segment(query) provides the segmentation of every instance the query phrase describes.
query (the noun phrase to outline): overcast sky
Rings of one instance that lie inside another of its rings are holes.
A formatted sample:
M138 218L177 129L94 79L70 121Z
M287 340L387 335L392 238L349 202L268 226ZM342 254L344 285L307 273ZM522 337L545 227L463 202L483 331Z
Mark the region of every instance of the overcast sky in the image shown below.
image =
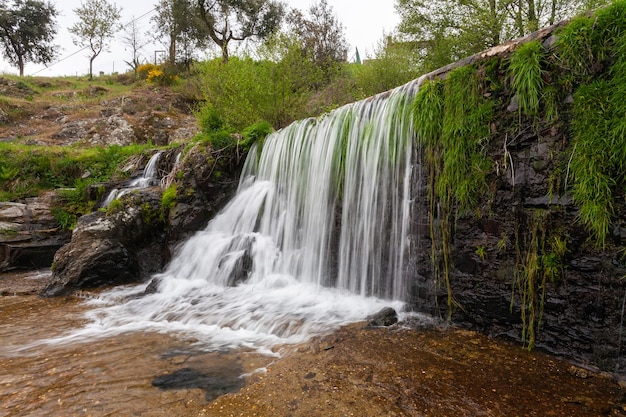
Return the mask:
M354 57L355 48L358 48L362 59L371 53L385 34L394 30L400 20L394 9L395 0L328 0L337 16L344 26L347 39L351 47L348 58ZM78 20L73 10L80 6L82 0L50 0L60 12L57 37L55 42L60 48L60 54L56 62L47 68L43 65L27 64L25 68L25 75L47 76L68 75L83 75L88 73L88 54L86 50L81 51L73 43L67 28L73 25ZM114 72L124 72L130 68L123 62L132 60L132 53L117 36L111 43L111 52L104 52L94 60L94 75L101 71L107 74ZM122 23L130 22L133 18L139 18L138 25L142 35L150 30L151 24L150 19L154 14L153 9L158 0L137 0L133 1L109 0L122 8ZM164 45L156 44L148 44L141 52L141 57L152 62L156 51L165 49ZM316 0L285 0L290 7L306 11ZM0 58L0 73L17 74L17 70Z

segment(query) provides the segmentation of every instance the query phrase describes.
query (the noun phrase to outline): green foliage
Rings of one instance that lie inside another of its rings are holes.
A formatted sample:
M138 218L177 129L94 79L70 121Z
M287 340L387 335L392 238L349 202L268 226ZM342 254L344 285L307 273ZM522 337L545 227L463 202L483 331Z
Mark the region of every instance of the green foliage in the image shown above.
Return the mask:
M583 10L590 10L609 1L603 0L580 1L576 0L554 0L549 4L536 0L531 0L520 2L479 0L473 1L433 0L426 2L422 0L396 0L396 10L400 16L399 33L414 45L415 56L419 56L427 70L432 70L502 43L510 39L526 35L542 27L554 24Z
M443 83L438 81L430 81L424 83L420 88L414 102L414 120L417 142L423 147L429 147L436 146L440 139L442 131L444 103L443 98Z
M48 2L40 1L15 0L10 6L4 2L0 3L0 42L2 54L11 65L18 68L20 76L24 76L24 67L27 62L48 64L54 60L57 55L58 50L56 46L52 44L57 33L55 20L58 15L58 11L54 5Z
M202 84L201 88L204 95L207 110L199 110L203 118L202 127L214 130L218 124L220 128L227 126L238 131L260 120L274 120L272 114L274 109L269 80L269 68L271 64L267 62L256 62L249 58L243 58L232 57L227 63L214 59L201 64L197 68Z
M550 212L537 210L527 220L527 224L524 230L517 230L518 240L516 238L517 266L511 303L512 309L515 299L515 291L519 292L522 324L522 339L530 351L535 347L537 334L540 328L544 310L545 297L548 283L556 282L563 274L563 262L567 249L566 239L557 232L552 232L548 229Z
M475 253L481 260L484 260L486 258L487 252L486 248L484 245L480 245L476 248Z
M372 58L365 61L364 64L353 64L349 66L351 77L354 81L355 98L360 99L393 89L410 81L419 77L424 70L420 62L416 60L416 56L410 44L397 41L390 38L381 41L375 50Z
M89 48L90 52L89 79L93 78L92 64L94 60L103 50L107 48L107 44L115 35L120 17L121 8L119 8L113 3L109 3L108 0L91 0L81 4L79 7L73 10L80 20L68 29L70 33L74 36L73 41L75 45L84 48Z
M459 68L449 73L445 81L429 81L420 87L413 104L413 118L417 141L421 146L428 169L428 178L429 220L432 248L431 256L435 275L439 283L444 283L448 294L448 314L450 318L456 304L452 292L449 274L450 268L450 235L454 217L470 211L478 211L478 198L486 192L486 175L491 167L491 160L485 156L486 146L490 136L489 126L493 115L493 102L483 97L481 83L475 67L469 66ZM478 251L479 256L486 255L486 251Z
M626 181L626 87L626 1L619 1L597 12L595 16L578 18L561 30L557 53L564 69L573 71L576 77L572 85L579 85L574 94L571 156L568 166L571 177L571 185L574 201L580 206L579 219L590 231L596 246L605 246L613 215L613 200Z
M491 135L489 125L493 112L493 101L483 98L480 81L473 67L462 67L449 73L445 83L444 92L444 114L442 122L442 138L443 164L437 187L437 192L441 198L446 199L453 197L457 205L457 210L462 213L473 209L476 205L478 196L486 190L486 174L491 167L491 161L484 156L485 146Z
M205 29L211 38L221 50L223 63L227 63L229 59L229 42L234 41L242 41L250 38L263 39L277 30L285 11L284 3L274 0L260 0L243 2L239 0L218 0L214 1L198 0L193 8L199 18L205 25Z
M124 206L124 203L119 199L115 199L110 202L110 203L106 208L106 213L107 215L111 215L116 213L122 210Z
M626 110L624 103L611 102L611 85L605 81L599 80L588 85L581 86L575 94L574 118L571 124L574 136L574 146L570 166L573 183L572 189L574 200L580 207L579 220L591 230L598 245L604 246L611 222L613 193L618 181L624 181L624 163L626 142L623 135L615 134L615 125L624 125L623 113L615 115L616 107L621 107L622 111Z
M200 127L203 133L208 133L221 130L225 127L224 123L220 115L213 105L209 104L206 104L199 109L196 113Z
M258 143L262 147L265 137L274 131L274 130L270 123L264 121L260 121L244 129L242 133L243 137L242 145L245 149L249 149L253 144Z
M518 99L520 118L523 114L534 118L538 115L544 84L542 77L542 72L543 49L541 45L538 41L532 41L524 44L517 48L510 57L509 66L509 72L511 76L511 85Z
M63 208L59 207L52 207L52 213L55 219L61 230L73 230L76 225L77 217L75 213L71 213Z
M161 201L161 219L164 219L168 214L171 209L174 208L177 202L177 185L174 183L164 190L162 194Z
M60 188L61 203L53 209L53 213L60 227L69 231L74 227L77 217L93 210L94 201L90 201L87 197L98 198L90 188L93 184L109 181L120 165L131 156L140 154L147 147L136 145L124 147L116 146L97 148L86 148L20 145L13 143L0 143L0 201L11 201L33 196L44 190Z
M576 85L566 85L575 87L579 83L589 83L594 76L599 74L619 56L615 47L620 43L619 39L626 31L626 0L612 1L610 6L598 10L591 16L582 16L573 20L558 32L557 55L561 65L563 73L567 74L569 80L576 80Z
M207 133L203 133L197 136L196 136L195 140L204 143L209 144L213 150L222 150L237 145L237 137L228 130L221 129Z

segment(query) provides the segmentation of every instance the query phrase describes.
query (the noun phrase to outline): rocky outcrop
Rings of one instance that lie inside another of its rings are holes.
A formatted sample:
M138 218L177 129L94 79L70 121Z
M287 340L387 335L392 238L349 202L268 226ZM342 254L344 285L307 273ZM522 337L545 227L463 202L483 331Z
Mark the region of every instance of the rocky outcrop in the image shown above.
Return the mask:
M163 257L159 255L162 250L165 229L164 222L159 219L160 201L161 194L158 188L151 188L130 196L126 199L123 209L111 214L96 212L80 217L70 242L59 250L54 257L53 274L50 281L41 294L45 296L55 296L67 294L78 289L91 288L135 282L144 275L159 270L163 263Z
M159 181L163 185L134 190L120 198L120 204L80 217L69 243L61 248L54 257L53 273L49 283L40 294L44 296L54 296L65 295L79 289L96 288L142 281L153 273L160 271L169 260L172 252L181 240L204 226L235 193L243 155L237 155L237 149L233 148L215 152L209 146L198 144L181 157L182 149L173 149L166 152L159 160L158 172L170 173ZM171 189L176 189L175 199L164 207L162 199L164 189Z
M60 230L59 226L51 210L59 196L54 192L47 192L39 197L25 199L22 203L12 202L0 202L0 271L6 271L18 269L31 269L46 268L50 266L55 252L70 240L70 232Z

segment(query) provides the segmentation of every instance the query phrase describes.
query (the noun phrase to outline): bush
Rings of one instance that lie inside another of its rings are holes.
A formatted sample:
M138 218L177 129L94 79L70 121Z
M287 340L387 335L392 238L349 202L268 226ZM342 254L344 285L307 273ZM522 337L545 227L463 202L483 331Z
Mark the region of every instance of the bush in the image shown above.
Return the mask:
M260 121L244 129L242 133L243 137L242 145L245 149L249 149L253 144L259 141L262 143L266 136L270 134L274 130L270 123L264 121Z

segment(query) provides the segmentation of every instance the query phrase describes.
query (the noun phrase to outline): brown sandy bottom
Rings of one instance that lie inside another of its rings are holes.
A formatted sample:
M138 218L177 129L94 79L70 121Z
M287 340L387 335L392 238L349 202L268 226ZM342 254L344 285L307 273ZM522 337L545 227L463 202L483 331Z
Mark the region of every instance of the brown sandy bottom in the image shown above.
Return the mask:
M540 352L527 352L519 346L492 340L482 335L452 327L425 326L380 328L369 328L363 323L354 324L296 347L282 347L280 359L244 351L222 352L202 352L189 339L154 333L133 333L66 345L42 345L23 351L15 348L46 338L56 337L85 324L84 313L89 308L78 298L43 299L30 295L0 297L0 416L325 416L626 416L625 393L617 382L606 375L592 373ZM238 377L243 374L254 374L245 381Z
M201 414L211 416L526 416L626 416L625 392L609 376L590 372L542 353L525 351L521 347L493 340L479 334L451 327L405 328L369 328L362 324L355 324L344 328L332 335L317 339L288 355L269 367L267 374L259 377L236 394L225 395L208 406Z

